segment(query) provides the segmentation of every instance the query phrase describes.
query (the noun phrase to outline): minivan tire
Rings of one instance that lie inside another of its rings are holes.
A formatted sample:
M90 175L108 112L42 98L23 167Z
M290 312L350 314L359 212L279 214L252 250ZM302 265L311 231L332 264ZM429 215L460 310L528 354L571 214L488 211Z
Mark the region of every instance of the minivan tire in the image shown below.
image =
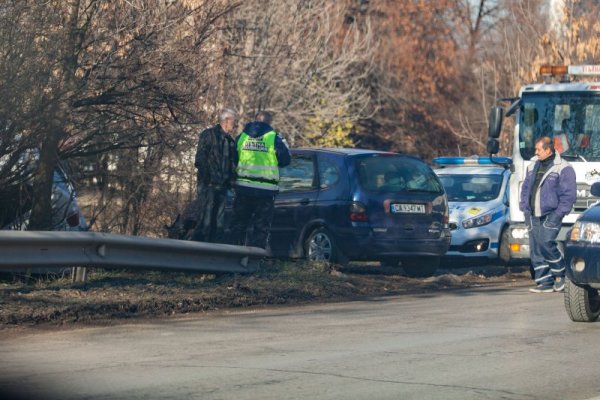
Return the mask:
M401 265L407 275L413 277L427 277L433 275L436 271L440 264L440 257L430 256L426 256L422 257L411 257L402 259Z
M323 227L319 227L310 233L305 242L305 256L308 261L324 261L330 263L345 265L349 262L336 245L335 240L329 230Z
M591 288L577 285L567 278L566 277L564 296L564 302L567 313L573 322L592 322L598 319L600 312L600 298L598 290Z

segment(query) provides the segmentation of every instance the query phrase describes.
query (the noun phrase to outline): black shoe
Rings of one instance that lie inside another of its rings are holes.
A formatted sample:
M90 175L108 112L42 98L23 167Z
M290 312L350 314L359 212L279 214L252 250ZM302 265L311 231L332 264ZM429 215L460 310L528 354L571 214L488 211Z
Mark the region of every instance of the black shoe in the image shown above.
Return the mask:
M564 291L565 283L565 276L561 277L556 278L556 279L553 286L553 290L556 292L560 292Z
M534 288L530 288L529 291L533 293L550 293L554 292L554 290L553 286L539 285Z

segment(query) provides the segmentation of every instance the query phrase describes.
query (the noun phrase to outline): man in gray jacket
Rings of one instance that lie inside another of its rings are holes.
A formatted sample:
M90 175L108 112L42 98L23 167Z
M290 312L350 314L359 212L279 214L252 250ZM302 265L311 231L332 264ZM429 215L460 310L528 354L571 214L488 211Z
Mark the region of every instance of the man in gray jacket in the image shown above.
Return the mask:
M534 162L528 166L525 179L521 188L520 203L520 209L524 212L526 223L529 229L530 257L537 286L529 291L536 293L559 292L564 291L566 265L563 256L557 247L556 239L560 230L563 217L570 213L576 199L576 176L573 167L554 150L552 139L545 136L536 140Z

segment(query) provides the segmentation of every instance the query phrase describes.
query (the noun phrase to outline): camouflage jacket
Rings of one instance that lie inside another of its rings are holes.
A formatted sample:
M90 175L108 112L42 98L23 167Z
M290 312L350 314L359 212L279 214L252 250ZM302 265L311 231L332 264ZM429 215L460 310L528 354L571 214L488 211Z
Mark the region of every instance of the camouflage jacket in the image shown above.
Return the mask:
M235 171L237 163L237 153L234 140L222 130L221 125L216 125L201 132L199 138L195 160L195 166L197 170L198 185L202 185L226 188L230 188L235 179Z

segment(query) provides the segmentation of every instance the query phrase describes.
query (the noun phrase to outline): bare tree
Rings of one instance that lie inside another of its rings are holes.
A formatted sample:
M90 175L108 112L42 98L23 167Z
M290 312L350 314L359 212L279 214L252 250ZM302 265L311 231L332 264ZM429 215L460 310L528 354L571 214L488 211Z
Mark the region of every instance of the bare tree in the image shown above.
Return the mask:
M250 118L259 110L268 108L276 114L276 125L292 143L306 144L319 139L307 131L308 120L316 118L322 121L341 121L353 123L369 115L373 109L367 82L373 68L372 59L376 48L369 22L348 24L346 19L348 7L346 2L333 3L324 0L296 1L253 0L246 2L228 17L228 24L222 33L224 52L223 89L222 98L232 101L242 114Z
M31 227L37 229L49 227L51 175L58 157L91 156L121 149L149 149L145 154L153 160L148 165L159 166L166 149L174 150L185 138L187 124L195 124L204 115L197 105L209 87L203 83L208 81L214 57L210 57L209 39L216 31L215 21L234 9L238 3L213 1L173 2L138 0L106 2L91 0L28 2L15 0L3 6L0 18L4 18L3 27L8 34L2 38L5 55L14 56L0 65L1 85L16 106L1 114L26 140L15 141L12 131L5 134L10 140L1 144L10 156L2 170L15 172L10 157L18 158L13 148L17 142L24 148L37 146L39 159L33 172ZM20 78L24 71L35 78L30 82ZM14 67L15 62L22 64L20 69Z

